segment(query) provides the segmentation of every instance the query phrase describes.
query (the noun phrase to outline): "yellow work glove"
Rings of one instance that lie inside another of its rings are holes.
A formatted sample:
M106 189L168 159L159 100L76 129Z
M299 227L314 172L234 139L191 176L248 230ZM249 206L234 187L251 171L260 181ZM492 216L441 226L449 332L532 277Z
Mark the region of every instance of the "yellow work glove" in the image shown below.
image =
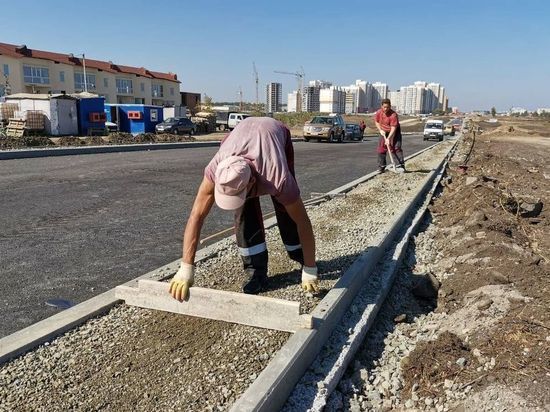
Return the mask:
M316 266L313 267L303 266L302 271L302 289L306 292L314 293L319 292L319 285L318 274L317 276L318 271Z
M169 292L173 298L180 301L187 300L189 295L189 289L193 284L194 280L195 266L184 262L181 262L180 268L171 281L170 286Z

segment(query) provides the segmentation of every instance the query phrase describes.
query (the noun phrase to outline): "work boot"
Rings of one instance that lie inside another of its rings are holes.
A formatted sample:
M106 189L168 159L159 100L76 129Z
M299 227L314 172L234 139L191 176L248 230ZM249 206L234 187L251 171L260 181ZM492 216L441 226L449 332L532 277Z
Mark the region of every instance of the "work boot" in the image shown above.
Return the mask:
M404 164L401 164L396 166L396 172L399 173L405 173L406 171Z
M385 173L386 169L385 167L380 167L379 166L378 171L380 174Z
M243 293L248 294L257 294L263 290L266 286L268 281L268 277L265 273L258 271L248 270L244 272L248 274L252 273L248 280L244 283L242 287Z

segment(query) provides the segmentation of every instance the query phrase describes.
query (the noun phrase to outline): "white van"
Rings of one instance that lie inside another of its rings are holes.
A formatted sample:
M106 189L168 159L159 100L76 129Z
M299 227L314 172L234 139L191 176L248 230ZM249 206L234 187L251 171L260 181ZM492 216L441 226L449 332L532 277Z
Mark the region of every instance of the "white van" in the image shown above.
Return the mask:
M444 122L441 120L434 120L429 119L426 122L424 129L423 136L423 140L436 139L442 141L444 137Z

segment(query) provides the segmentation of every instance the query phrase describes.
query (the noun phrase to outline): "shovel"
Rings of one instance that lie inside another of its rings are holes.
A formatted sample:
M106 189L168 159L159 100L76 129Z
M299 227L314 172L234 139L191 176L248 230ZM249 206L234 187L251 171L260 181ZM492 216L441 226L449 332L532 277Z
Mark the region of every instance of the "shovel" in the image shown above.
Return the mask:
M405 171L401 168L400 167L398 171L397 168L395 165L395 160L393 160L393 155L390 149L390 145L386 140L386 146L388 149L388 153L390 154L390 158L392 166L392 169L394 173L404 173Z

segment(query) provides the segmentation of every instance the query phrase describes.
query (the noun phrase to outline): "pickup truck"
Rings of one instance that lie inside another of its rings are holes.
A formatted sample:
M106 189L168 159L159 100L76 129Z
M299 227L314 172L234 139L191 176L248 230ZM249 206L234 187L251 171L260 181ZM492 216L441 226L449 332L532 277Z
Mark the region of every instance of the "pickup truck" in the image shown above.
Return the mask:
M233 130L238 123L251 115L245 113L231 112L218 111L216 114L216 127L221 130Z

